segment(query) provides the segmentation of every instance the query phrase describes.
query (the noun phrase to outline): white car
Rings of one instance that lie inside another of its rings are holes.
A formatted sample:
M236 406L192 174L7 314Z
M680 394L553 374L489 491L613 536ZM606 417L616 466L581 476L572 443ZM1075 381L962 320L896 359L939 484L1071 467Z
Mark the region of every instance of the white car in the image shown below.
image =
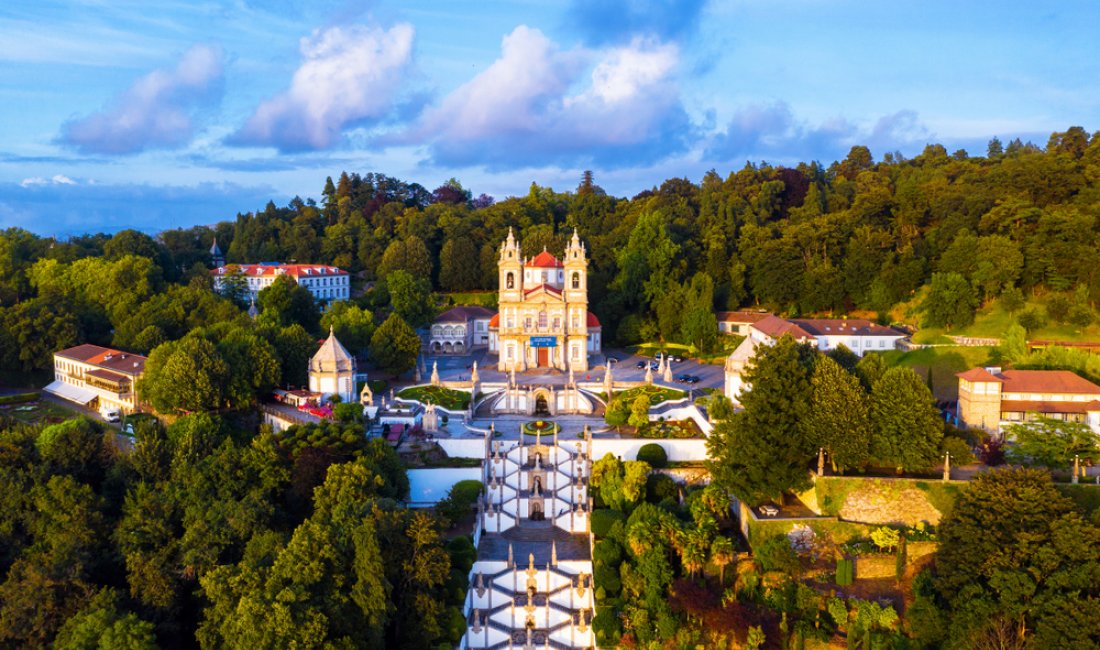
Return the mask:
M106 422L112 423L116 423L120 421L120 414L118 409L114 408L104 408L100 410L100 414Z

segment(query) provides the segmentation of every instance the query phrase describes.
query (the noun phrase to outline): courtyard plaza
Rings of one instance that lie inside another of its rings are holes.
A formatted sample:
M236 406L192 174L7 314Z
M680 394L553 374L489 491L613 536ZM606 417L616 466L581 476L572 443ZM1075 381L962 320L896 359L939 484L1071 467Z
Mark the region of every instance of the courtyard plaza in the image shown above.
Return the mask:
M478 365L478 373L482 383L508 382L511 374L496 370L496 355L490 355L484 348L465 355L424 355L420 357L422 381L426 381L435 362L441 381L460 381L469 379L474 360ZM579 382L602 382L606 370L609 357L619 360L612 363L612 371L615 382L644 382L645 370L637 367L637 363L653 361L652 357L639 356L625 351L608 349L605 354L591 355L592 367L584 373L575 373L575 380ZM700 381L692 385L669 384L674 387L697 391L702 388L714 388L721 389L724 385L724 369L722 365L705 364L689 359L672 363L672 375L688 374L699 377ZM544 369L534 369L516 375L517 384L528 385L563 386L569 381L568 372ZM655 383L664 384L654 371Z

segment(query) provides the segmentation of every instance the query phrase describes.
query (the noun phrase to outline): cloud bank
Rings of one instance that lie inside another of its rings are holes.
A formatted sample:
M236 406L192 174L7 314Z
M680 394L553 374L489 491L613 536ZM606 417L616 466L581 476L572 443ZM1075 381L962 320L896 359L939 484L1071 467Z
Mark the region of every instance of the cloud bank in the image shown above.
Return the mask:
M787 103L779 101L769 104L748 105L739 109L728 122L724 130L714 135L707 144L704 156L713 160L768 158L775 160L805 160L825 156L832 159L842 159L853 145L866 145L880 157L884 152L927 142L934 136L921 121L915 111L904 110L878 118L871 126L860 126L840 117L813 124L798 120Z
M62 127L59 142L82 153L118 155L133 154L148 149L181 147L190 142L196 130L195 117L200 108L220 96L223 78L223 53L220 47L199 44L189 49L174 68L155 70L135 81L130 87L101 110L85 117L67 122Z
M239 131L227 140L229 144L247 146L272 146L282 151L316 150L329 148L339 141L347 127L383 121L394 113L402 86L412 62L414 28L404 22L388 29L359 25L318 30L300 41L301 63L294 75L288 90L260 104Z
M577 48L564 51L538 30L522 25L503 38L500 57L486 69L425 111L416 125L384 143L427 145L430 163L437 165L483 165L494 170L516 165L540 166L550 164L580 165L594 163L610 168L636 163L639 158L663 157L684 150L693 129L682 105L674 76L681 57L678 46L638 36L625 45L596 49Z

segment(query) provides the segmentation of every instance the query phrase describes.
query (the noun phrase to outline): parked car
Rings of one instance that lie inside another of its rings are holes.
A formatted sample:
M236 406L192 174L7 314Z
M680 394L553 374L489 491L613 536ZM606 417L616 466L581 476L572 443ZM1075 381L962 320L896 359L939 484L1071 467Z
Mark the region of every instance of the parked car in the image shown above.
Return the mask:
M655 370L659 369L660 365L661 364L657 361L652 361L649 363L649 367L654 370Z
M686 383L687 379L688 379L689 375L683 374L682 374L674 376L674 381L678 383Z
M681 355L675 354L669 356L670 361L675 362L682 362L684 359Z
M639 361L636 365L637 370L638 369L645 369L647 365L647 361Z

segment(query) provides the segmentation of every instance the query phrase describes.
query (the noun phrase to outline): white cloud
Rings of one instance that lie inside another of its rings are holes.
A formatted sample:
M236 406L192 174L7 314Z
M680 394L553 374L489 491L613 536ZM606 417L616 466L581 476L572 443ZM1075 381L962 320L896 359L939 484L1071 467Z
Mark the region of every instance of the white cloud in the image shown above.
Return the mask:
M414 28L405 22L388 29L359 25L319 30L299 42L303 61L294 75L289 90L260 104L241 129L229 139L231 144L273 146L283 150L320 149L332 146L341 136L345 128L362 122L383 120L391 115L412 60Z
M49 179L42 177L31 177L24 179L20 182L20 186L24 188L39 187L49 185L79 185L76 181L62 174L57 174Z
M128 154L152 148L173 148L187 145L195 131L194 117L200 105L219 96L223 74L223 53L219 47L199 44L189 49L174 68L155 70L140 78L102 110L64 124L60 138L61 142L85 153Z
M605 167L637 162L638 156L661 157L682 150L692 128L681 103L674 76L679 63L679 48L649 39L636 38L627 45L607 48L562 50L539 30L521 25L502 39L501 56L489 67L424 113L418 125L393 140L407 144L427 144L435 164L482 164L499 168L521 165L602 163Z

